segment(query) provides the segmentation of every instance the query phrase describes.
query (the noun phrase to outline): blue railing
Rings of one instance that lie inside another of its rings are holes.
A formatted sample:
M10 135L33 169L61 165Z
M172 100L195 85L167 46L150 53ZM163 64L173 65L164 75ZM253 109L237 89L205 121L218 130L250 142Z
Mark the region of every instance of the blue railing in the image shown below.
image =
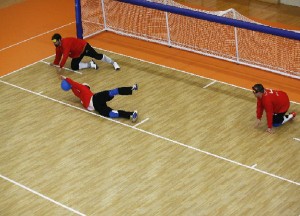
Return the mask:
M287 38L296 40L300 40L300 33L283 29L280 29L253 23L237 20L225 17L221 17L216 15L209 14L184 8L179 8L174 6L166 5L159 3L151 2L144 0L117 0L117 1L145 7L163 11L181 15L195 18L213 22L232 26L245 29L264 33Z

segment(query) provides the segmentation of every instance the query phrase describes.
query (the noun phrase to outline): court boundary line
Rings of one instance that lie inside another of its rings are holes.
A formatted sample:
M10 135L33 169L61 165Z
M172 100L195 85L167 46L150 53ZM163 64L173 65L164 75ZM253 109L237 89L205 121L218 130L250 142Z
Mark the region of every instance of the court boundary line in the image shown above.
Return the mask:
M187 74L191 76L195 76L199 78L210 80L214 83L211 84L218 83L220 83L226 85L241 89L248 91L252 91L253 90L249 89L232 84L228 83L218 80L207 77L206 77L186 71L174 68L159 64L145 60L136 58L132 56L130 56L123 54L117 53L113 51L108 50L92 46L95 48L107 52L108 52L125 57L133 59L139 61L147 63L158 66L168 69L185 74ZM294 103L300 105L300 102L292 101L289 102Z
M24 69L25 69L38 63L40 61L36 61L38 62L35 62L23 67L11 72L4 75L0 76L1 79L5 77L16 73L23 70ZM47 58L49 58L48 56Z
M45 95L42 95L30 90L2 80L0 80L0 82L14 87L30 93L36 95L40 96L53 101L64 105L73 108L86 112L99 117L122 125L133 129L138 131L163 140L188 148L196 151L225 161L248 169L253 170L271 177L294 184L300 186L300 182L297 182L277 175L261 170L251 166L247 165L241 163L221 156L202 150L188 145L175 140L147 131L118 121L110 118L105 117L93 112L91 112L85 109L77 107L59 100L50 97Z
M29 38L16 43L8 46L1 49L0 48L0 52L10 48L26 42L36 38L40 36L44 35L53 31L63 28L67 26L76 23L74 22L74 21L67 24L61 26L45 32Z
M22 70L34 65L40 62L42 62L40 63L44 62L44 60L52 57L53 56L55 55L50 55L52 56L48 56L42 59L37 61L25 66L11 72L3 75L1 77L0 75L0 79L15 73L22 71Z
M34 65L38 63L44 63L50 66L50 63L45 61L45 60L54 56L56 54L52 55L46 57L42 59L32 63L28 65L23 67L11 72L4 75L0 76L0 79L10 75L18 72L29 67ZM64 67L63 68L63 69L69 71L83 75L81 74L83 73L79 71L75 71L71 69ZM54 65L56 66L51 66L54 68L59 66Z
M69 68L63 67L63 69L69 71L83 75L82 74L82 72L73 70ZM43 60L38 61L46 64L50 66L50 63L45 61L44 62L44 58ZM57 65L53 65L52 67L58 68L61 66Z
M134 125L135 128L149 120L149 118L147 118Z
M212 82L208 84L203 87L204 89L212 85L218 81L214 80Z
M49 201L55 204L68 210L81 216L86 216L86 215L76 210L61 203L52 199L51 198L40 193L30 188L7 177L0 174L0 177L5 180L26 190L32 193Z

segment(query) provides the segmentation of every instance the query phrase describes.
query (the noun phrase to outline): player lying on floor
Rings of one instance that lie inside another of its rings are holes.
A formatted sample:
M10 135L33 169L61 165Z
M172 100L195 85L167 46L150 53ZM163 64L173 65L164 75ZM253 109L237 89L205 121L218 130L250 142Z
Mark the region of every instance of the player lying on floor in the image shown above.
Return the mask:
M111 108L107 105L107 102L113 99L117 95L132 95L133 91L138 91L138 85L134 84L133 86L127 87L121 87L109 90L102 91L94 94L90 89L90 86L86 83L81 84L72 80L72 79L61 76L62 81L61 86L63 90L67 91L71 89L74 95L80 98L82 104L86 109L91 111L95 110L101 115L106 117L115 118L122 118L131 119L132 123L136 121L138 117L138 111L133 111L115 110Z

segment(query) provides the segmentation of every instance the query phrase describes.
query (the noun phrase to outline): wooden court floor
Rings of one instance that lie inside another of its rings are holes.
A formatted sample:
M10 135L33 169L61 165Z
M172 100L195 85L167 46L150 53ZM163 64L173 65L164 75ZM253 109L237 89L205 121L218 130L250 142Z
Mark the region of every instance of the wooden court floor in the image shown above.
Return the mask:
M294 101L290 109L300 114L298 85L299 81L282 77L276 82L262 71L236 66L222 69L220 62L212 60L211 66L200 65L196 55L189 55L187 61L181 55L187 53L160 47L134 41L130 39L123 41L118 36L108 33L89 39L90 43L117 61L121 67L121 71L115 72L111 66L100 62L100 70L82 70L80 74L65 70L62 74L80 82L89 82L94 92L106 89L138 83L141 88L131 96L118 96L110 103L112 107L139 111L140 117L135 124L123 119L113 120L101 117L95 113L85 111L78 100L69 92L61 91L55 70L47 64L53 60L53 47L48 44L49 37L54 33L43 30L44 34L0 51L1 60L9 59L8 66L1 67L2 75L0 81L1 114L0 179L0 215L281 215L300 215L300 135L298 118L277 129L275 134L270 135L265 132L265 119L260 128L254 130L255 114L255 100L249 88L252 83L260 79L270 87L278 86L287 91ZM55 22L63 34L70 34L75 30L70 15ZM25 58L13 65L11 53L23 54ZM227 78L236 77L230 85ZM7 38L13 44L17 38ZM226 70L228 77L219 73ZM202 62L208 58L197 57ZM72 4L68 0L64 4ZM253 73L261 77L256 78ZM136 50L137 43L140 49Z
M129 110L137 109L141 115L136 125L124 120L111 121L85 111L75 97L69 92L62 91L54 69L46 63L53 61L53 57L42 61L1 78L1 98L4 102L1 108L1 138L4 142L0 149L1 157L1 182L4 196L1 196L0 208L3 215L72 215L73 210L88 215L210 215L214 214L253 215L271 212L272 215L296 215L299 211L299 124L298 119L283 126L272 135L266 134L265 123L258 129L252 129L255 118L255 99L250 91L222 83L112 53L106 53L122 65L121 72L115 72L110 65L100 64L100 71L86 70L81 74L65 71L64 74L80 82L88 82L94 91L129 85L137 82L140 86L139 92L131 96L118 96L109 104L113 107ZM48 198L57 201L60 205L33 194L33 191L40 193ZM292 103L291 109L300 112L300 105ZM25 190L11 181L15 181L31 190Z
M255 118L255 99L250 91L226 84L163 67L112 53L106 53L122 65L121 72L115 72L110 65L100 64L100 70L83 70L81 74L65 71L64 74L80 82L88 82L94 91L98 91L138 83L141 88L133 96L118 96L109 104L113 107L129 110L137 109L141 115L136 125L126 120L112 121L85 111L77 99L69 92L62 91L54 68L50 67L47 63L53 61L52 57L1 78L1 99L7 101L1 107L1 133L2 145L0 149L1 157L1 183L4 196L1 196L0 208L4 215L72 215L74 210L87 215L210 215L214 214L253 215L263 214L280 215L295 215L299 213L299 177L299 119L280 127L273 136L265 133L265 122L259 129L252 129ZM56 201L59 205L38 196L10 181L15 181L30 189ZM292 103L291 109L299 113L300 105Z

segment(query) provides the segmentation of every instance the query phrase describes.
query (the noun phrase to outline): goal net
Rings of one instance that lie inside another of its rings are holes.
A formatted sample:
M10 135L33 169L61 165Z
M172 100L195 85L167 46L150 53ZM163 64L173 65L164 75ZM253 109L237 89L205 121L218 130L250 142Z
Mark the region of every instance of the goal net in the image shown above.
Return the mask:
M300 41L296 39L291 39L274 35L218 23L154 9L120 2L115 0L81 0L81 15L82 21L83 37L86 38L106 30L119 34L165 45L229 61L254 67L295 78L300 79ZM250 23L255 23L254 21L240 14L232 8L226 11L211 12L189 8L171 0L152 0L151 2L163 4L191 10Z

